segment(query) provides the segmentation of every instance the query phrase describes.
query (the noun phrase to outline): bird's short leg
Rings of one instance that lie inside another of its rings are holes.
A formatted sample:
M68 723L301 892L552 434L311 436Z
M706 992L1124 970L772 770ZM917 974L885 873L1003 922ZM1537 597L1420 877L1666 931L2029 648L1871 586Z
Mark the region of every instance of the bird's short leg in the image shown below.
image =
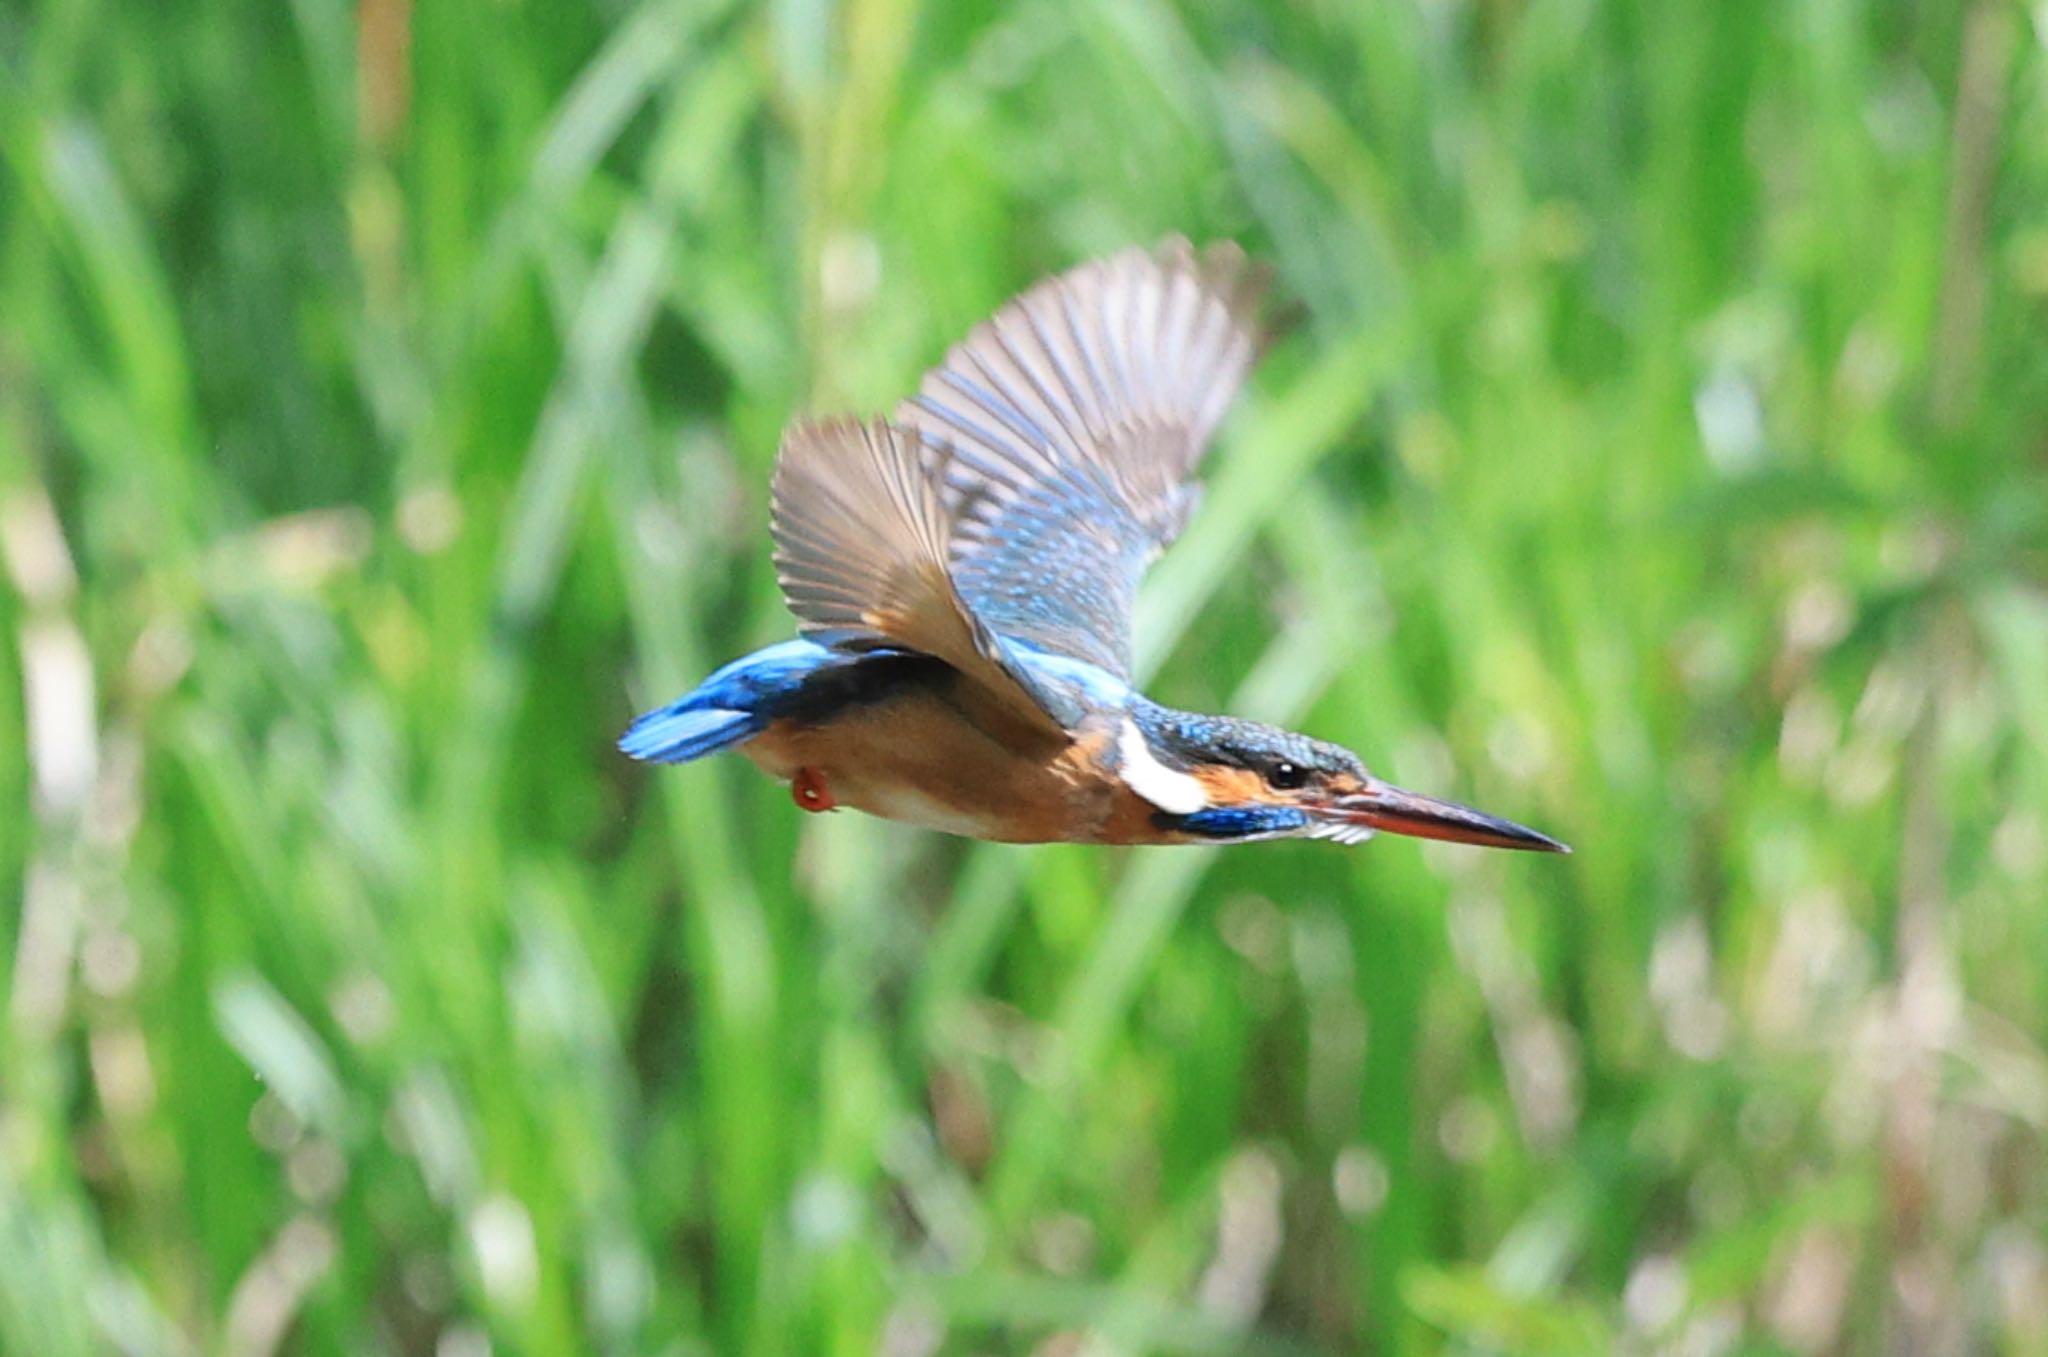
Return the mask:
M793 800L800 809L812 812L822 812L835 809L837 804L821 771L815 767L806 765L798 768L792 780L791 786Z

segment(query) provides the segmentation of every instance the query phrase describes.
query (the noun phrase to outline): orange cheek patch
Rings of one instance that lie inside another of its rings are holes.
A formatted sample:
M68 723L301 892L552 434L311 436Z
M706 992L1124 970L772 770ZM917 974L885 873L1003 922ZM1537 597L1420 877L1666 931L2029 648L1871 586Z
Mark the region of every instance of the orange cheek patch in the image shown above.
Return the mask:
M1210 807L1274 801L1279 799L1268 789L1261 775L1248 770L1225 766L1208 766L1194 769L1194 775L1204 787Z

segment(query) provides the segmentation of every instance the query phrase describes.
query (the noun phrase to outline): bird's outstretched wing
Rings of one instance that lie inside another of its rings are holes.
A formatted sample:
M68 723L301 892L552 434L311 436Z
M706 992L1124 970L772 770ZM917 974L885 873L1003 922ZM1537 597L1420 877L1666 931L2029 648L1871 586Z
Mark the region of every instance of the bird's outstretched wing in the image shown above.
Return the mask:
M1088 662L1128 681L1132 604L1143 569L1180 533L1200 493L1189 477L1261 347L1257 315L1266 280L1235 245L1223 243L1198 251L1177 237L1150 251L1135 248L1044 280L1016 298L951 350L894 417L921 442L927 474L937 480L950 529L949 560L956 594L988 630L1041 650Z
M1015 716L1052 734L1062 729L1032 687L1005 667L997 642L956 591L946 560L954 524L942 501L942 487L911 436L881 420L794 423L783 438L772 488L771 532L778 583L805 637L844 650L906 648L939 658L975 681Z

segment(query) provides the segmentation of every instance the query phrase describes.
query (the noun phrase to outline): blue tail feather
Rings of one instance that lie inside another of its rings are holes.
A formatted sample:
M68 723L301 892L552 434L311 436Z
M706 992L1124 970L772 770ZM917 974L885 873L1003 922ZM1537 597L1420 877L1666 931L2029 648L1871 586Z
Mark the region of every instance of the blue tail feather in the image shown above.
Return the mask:
M805 640L793 640L764 648L721 667L690 693L667 706L640 715L617 742L621 751L636 759L666 763L686 762L733 747L762 732L801 692L806 682L822 670L855 663L861 658Z
M760 732L768 724L755 713L717 708L687 709L681 703L643 714L630 725L617 744L621 751L638 760L665 763L683 763L723 750Z

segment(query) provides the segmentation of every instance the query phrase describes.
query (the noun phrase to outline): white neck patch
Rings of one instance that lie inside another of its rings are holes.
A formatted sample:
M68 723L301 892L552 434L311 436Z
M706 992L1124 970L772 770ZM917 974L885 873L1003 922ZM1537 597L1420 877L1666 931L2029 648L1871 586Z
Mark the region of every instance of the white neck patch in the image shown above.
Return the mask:
M1205 809L1209 804L1207 793L1199 779L1189 774L1171 769L1158 761L1135 723L1126 716L1118 736L1122 779L1132 791L1161 810L1175 815L1186 815Z

